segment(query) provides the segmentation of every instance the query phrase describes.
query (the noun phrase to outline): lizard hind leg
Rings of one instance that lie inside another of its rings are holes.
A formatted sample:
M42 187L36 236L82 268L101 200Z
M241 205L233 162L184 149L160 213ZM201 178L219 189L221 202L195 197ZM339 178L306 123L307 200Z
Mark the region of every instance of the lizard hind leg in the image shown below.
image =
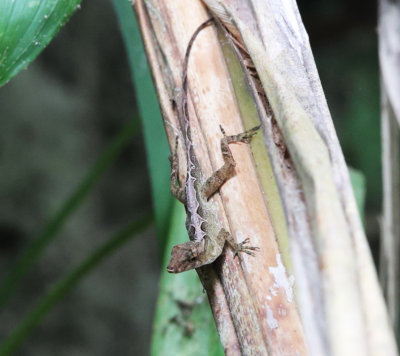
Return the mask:
M178 147L178 136L176 136L175 145L174 150L172 154L169 158L171 165L171 174L170 172L171 181L170 190L172 195L177 199L184 204L186 204L186 192L185 187L181 187L179 184L178 176L179 170L178 172L179 163L177 147Z
M249 143L254 135L256 134L260 126L255 127L249 130L236 135L227 136L224 129L220 126L221 131L224 137L221 140L221 148L222 154L224 161L224 165L215 172L207 180L202 187L202 191L205 198L208 199L216 192L217 192L222 185L230 178L234 175L234 170L236 163L234 159L231 151L228 144L239 142Z

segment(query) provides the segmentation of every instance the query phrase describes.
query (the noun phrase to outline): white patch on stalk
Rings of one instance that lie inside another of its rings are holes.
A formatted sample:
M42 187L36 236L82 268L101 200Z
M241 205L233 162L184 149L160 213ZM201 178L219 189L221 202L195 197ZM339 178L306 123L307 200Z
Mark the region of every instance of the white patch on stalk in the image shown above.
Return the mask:
M281 260L281 255L277 253L276 257L277 265L276 267L269 267L270 274L271 273L274 277L274 283L273 287L276 288L283 288L285 292L286 296L286 298L289 303L293 301L293 296L294 298L292 287L294 283L294 278L293 276L287 277L286 274L286 270ZM270 290L271 292L271 287Z
M277 292L274 288L270 287L269 290L269 291L273 296L277 296Z
M272 329L276 329L278 326L278 321L274 318L272 309L267 305L266 306L267 318L267 322L268 326Z

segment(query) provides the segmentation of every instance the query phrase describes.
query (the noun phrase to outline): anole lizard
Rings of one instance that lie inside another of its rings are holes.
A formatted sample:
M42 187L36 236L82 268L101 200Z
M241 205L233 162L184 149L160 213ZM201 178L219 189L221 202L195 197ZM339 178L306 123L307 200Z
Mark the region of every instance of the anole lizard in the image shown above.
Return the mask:
M249 143L252 137L257 133L259 126L237 135L228 136L220 125L223 136L221 140L221 150L225 164L206 180L195 153L188 114L187 93L187 71L190 53L193 43L200 31L214 21L210 19L199 26L190 39L184 59L182 77L182 94L178 105L178 115L184 130L184 137L187 160L187 167L186 182L183 187L179 186L178 175L178 157L177 152L178 140L177 136L174 151L171 159L171 194L185 205L187 215L186 226L189 235L190 241L173 247L167 271L171 273L178 273L203 266L211 263L220 256L227 241L234 251L236 256L239 252L244 252L250 255L254 255L253 251L258 250L258 247L248 246L249 238L237 244L230 233L219 225L215 204L209 201L210 197L221 188L224 182L234 175L235 162L228 144L239 142Z

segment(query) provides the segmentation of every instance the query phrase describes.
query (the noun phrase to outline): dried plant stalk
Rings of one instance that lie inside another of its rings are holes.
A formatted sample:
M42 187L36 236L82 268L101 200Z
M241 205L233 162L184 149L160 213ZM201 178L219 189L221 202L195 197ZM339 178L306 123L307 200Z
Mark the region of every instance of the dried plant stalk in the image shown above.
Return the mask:
M219 208L220 225L229 229L237 241L249 236L252 245L261 247L256 257L242 256L240 260L234 259L229 248L215 264L198 270L199 275L207 291L224 348L228 355L237 353L237 343L242 355L396 355L396 349L372 262L357 212L348 174L323 94L304 28L294 2L250 0L208 0L203 2L218 22L220 45L215 27L204 30L196 40L189 63L189 114L196 152L203 170L208 176L222 165L219 124L230 134L241 132L259 118L264 136L258 135L251 146L253 158L247 145L231 145L237 165L235 177L226 182L214 199ZM202 2L197 0L137 0L134 5L139 21L159 97L166 130L172 146L176 135L180 134L179 123L171 101L179 90L183 58L190 36L209 16ZM285 265L292 269L296 279L296 304L293 295L291 278L287 275ZM275 179L267 176L264 166L272 165ZM236 62L242 67L241 75L229 77L235 70ZM279 191L267 188L266 181L279 187ZM179 153L180 161L185 161L182 148ZM233 48L234 55L227 50L227 44ZM280 216L283 208L286 220ZM183 172L179 179L184 182Z
M214 199L219 206L221 226L226 226L239 241L249 236L252 244L260 247L261 251L256 257L242 256L241 264L228 249L215 267L225 295L214 294L214 285L204 282L209 280L206 269L199 273L210 297L219 332L226 351L226 319L220 317L220 306L227 302L242 355L267 354L292 354L296 352L300 355L306 354L301 325L292 296L291 287L279 258L279 252L274 233L251 155L246 145L232 145L232 150L237 163L236 176L228 181ZM238 133L244 130L223 56L217 40L215 28L209 28L200 34L194 46L189 65L189 114L198 157L204 171L209 175L222 165L219 124L229 133ZM180 87L183 56L190 37L195 30L208 16L201 2L194 1L136 1L134 7L137 13L159 97L168 135L172 143L179 130L179 124L171 103ZM270 267L279 269L280 275L269 272ZM274 294L272 302L267 299L272 290ZM181 162L185 154L180 152ZM181 169L183 180L185 171Z
M400 168L399 143L400 103L398 99L400 95L400 3L382 0L379 3L379 54L381 73L381 106L382 110L381 117L382 157L383 191L383 213L381 235L380 266L381 283L386 295L390 316L395 329L399 333L400 275L400 179L399 172Z

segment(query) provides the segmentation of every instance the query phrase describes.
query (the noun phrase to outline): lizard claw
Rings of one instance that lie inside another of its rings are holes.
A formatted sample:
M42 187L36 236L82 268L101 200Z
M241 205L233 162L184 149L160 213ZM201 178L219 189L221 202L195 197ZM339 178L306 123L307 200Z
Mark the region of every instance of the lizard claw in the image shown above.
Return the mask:
M242 133L243 141L246 143L250 143L251 140L254 135L257 134L258 130L260 129L261 125L259 125Z
M246 143L250 143L253 137L257 133L261 126L257 126L249 130L243 132L236 135L227 136L225 132L222 127L221 125L220 127L221 131L223 134L228 143L234 143L239 142Z
M249 238L246 238L245 240L237 244L236 245L234 251L234 257L239 255L239 252L243 252L249 255L254 256L255 256L255 253L252 251L258 251L260 250L259 247L251 246L248 245L249 241L250 242Z

